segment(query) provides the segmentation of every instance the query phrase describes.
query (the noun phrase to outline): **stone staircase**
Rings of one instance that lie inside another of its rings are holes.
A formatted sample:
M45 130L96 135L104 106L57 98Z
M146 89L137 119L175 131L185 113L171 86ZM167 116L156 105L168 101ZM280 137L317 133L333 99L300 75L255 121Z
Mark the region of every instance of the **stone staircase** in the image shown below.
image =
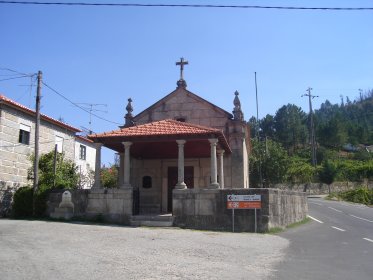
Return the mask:
M131 226L139 226L158 227L172 227L173 225L174 217L170 214L162 214L160 215L138 215L132 216L131 221Z

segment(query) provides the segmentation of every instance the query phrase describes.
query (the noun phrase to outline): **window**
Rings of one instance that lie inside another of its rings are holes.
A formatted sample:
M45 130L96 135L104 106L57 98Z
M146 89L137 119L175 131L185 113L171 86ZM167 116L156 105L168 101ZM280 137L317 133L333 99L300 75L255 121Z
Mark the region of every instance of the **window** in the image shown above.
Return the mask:
M26 125L20 124L19 139L19 143L26 144L24 145L29 145L31 127Z
M82 145L80 145L80 148L79 159L84 160L86 160L86 146Z
M142 187L146 189L151 188L152 186L152 180L151 176L144 176L143 179L143 183Z
M186 118L180 117L181 118L176 118L177 121L182 122L186 122Z
M57 146L57 151L58 153L62 153L63 151L63 139L64 141L63 137L57 136L55 138L55 143Z

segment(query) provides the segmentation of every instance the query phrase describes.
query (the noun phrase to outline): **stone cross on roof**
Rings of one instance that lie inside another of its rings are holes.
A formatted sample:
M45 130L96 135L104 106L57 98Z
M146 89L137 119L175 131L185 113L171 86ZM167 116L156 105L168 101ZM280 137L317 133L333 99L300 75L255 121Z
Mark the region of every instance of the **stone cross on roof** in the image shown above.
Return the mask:
M178 63L177 61L176 64L178 67L180 64L180 80L184 80L183 77L183 75L184 65L188 65L188 61L184 60L183 56Z

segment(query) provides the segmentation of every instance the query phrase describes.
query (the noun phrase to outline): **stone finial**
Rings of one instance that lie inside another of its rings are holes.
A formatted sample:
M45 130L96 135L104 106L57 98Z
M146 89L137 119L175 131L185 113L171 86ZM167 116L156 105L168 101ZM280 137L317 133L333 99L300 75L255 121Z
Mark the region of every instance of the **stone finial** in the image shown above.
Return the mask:
M241 108L241 104L238 96L239 94L239 92L237 91L235 91L235 97L233 103L235 107L234 108L232 112L233 112L234 120L239 120L243 121L244 120L244 116L242 111Z
M180 79L180 80L177 81L177 88L181 88L179 87L183 88L186 88L187 86L187 84L185 80Z
M128 100L128 103L126 107L127 114L125 116L125 123L124 127L129 127L134 125L133 116L132 114L133 110L132 104L132 100L130 97Z

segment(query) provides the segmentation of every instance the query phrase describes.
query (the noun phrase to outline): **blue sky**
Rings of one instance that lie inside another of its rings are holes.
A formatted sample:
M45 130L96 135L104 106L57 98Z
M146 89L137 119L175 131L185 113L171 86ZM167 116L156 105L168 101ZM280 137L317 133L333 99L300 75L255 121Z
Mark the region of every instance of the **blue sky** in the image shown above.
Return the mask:
M373 88L373 11L312 11L243 9L166 8L37 6L0 4L0 68L8 68L27 73L43 72L44 82L73 101L79 103L107 103L106 113L96 113L113 122L122 123L128 98L132 97L135 115L175 89L180 74L175 62L184 56L190 63L185 68L185 78L191 91L228 111L233 109L234 92L238 89L246 120L256 114L254 72L257 72L259 103L259 117L274 113L283 105L290 103L298 105L308 112L308 100L301 97L309 86L318 97L313 101L316 109L327 99L334 103L340 102L340 94L354 99L359 93L358 89L367 90ZM281 6L336 7L373 7L373 1L315 1L175 1L112 1L106 2L117 3L196 3ZM89 115L70 104L47 88L42 88L42 112L56 118L62 117L65 121L77 127L89 127ZM0 92L24 105L34 107L35 88L30 89L30 78L0 81ZM92 117L92 131L101 132L116 129L117 125ZM103 160L106 164L113 161L111 153L105 152ZM12 73L0 69L0 76Z

